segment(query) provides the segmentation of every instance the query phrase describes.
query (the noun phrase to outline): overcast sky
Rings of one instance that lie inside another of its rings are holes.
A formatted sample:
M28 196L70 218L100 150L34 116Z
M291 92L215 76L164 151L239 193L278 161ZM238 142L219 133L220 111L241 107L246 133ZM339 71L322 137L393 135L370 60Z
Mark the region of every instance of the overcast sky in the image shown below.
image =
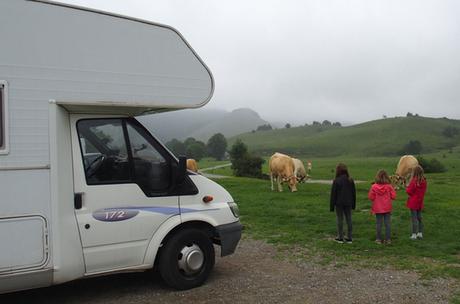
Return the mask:
M386 0L379 1L365 0L356 1L332 0L230 0L225 1L201 0L60 0L65 2L122 14L170 25L180 31L212 71L216 85L214 96L206 107L230 110L248 106L270 121L284 121L296 124L326 119L345 122L359 122L389 116L401 116L409 112L425 116L460 118L460 1Z

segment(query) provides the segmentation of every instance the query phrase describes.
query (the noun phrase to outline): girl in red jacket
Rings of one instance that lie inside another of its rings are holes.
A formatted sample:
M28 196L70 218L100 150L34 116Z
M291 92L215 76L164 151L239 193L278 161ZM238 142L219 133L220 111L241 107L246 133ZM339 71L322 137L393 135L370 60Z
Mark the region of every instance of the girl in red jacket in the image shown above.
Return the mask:
M375 178L375 182L370 189L368 194L368 198L372 201L372 211L376 216L376 243L382 243L381 231L382 229L382 221L385 225L385 238L384 242L387 244L391 244L391 220L392 202L396 197L396 193L394 189L391 184L390 179L388 175L385 170L379 170Z
M414 240L418 238L421 239L423 238L423 229L422 218L421 213L424 206L424 197L427 187L427 183L424 174L423 168L420 166L416 166L413 171L413 176L406 191L409 196L406 205L410 209L411 213L412 227L412 234L410 238Z

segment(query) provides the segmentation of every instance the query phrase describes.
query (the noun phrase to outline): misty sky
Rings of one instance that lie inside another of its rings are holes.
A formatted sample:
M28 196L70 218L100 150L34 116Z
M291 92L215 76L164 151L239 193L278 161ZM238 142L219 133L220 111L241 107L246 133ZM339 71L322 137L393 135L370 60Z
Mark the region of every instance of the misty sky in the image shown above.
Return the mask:
M266 120L291 122L297 124L326 119L344 122L359 122L389 116L401 116L409 112L425 116L460 118L460 1L386 0L379 1L365 0L357 1L329 0L305 1L283 0L240 0L224 1L202 0L60 0L67 3L76 4L171 25L180 31L212 71L216 84L214 96L206 107L230 110L241 107L249 107L255 110Z

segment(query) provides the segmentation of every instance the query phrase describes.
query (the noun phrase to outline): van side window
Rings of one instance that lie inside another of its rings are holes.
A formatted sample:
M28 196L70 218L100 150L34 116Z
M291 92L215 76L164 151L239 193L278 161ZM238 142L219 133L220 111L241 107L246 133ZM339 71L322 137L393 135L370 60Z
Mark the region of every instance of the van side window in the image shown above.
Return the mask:
M3 84L0 84L0 149L3 149L4 135L4 125L3 127L4 122L3 115L4 115L3 102L3 88L4 88Z
M167 191L171 184L171 175L170 162L165 159L152 144L153 143L148 140L150 137L146 135L144 130L138 126L127 122L127 131L129 138L130 145L133 162L135 178L136 182L147 196L153 196L157 193Z
M79 136L81 149L87 184L89 185L130 182L131 181L129 161L126 142L123 129L123 123L121 119L98 119L96 120L82 120L77 123L77 128Z
M6 135L7 137L6 130L7 127L6 122L7 124L6 119L7 115L6 110L6 100L5 87L5 83L0 81L0 151L5 150L6 150Z

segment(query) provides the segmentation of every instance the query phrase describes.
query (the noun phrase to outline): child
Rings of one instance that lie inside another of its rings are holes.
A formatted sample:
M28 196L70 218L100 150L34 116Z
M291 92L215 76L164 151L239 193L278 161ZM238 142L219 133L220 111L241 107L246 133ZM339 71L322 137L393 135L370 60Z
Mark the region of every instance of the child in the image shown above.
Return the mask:
M382 243L391 244L391 220L392 202L396 197L396 193L392 185L389 177L385 170L379 170L375 178L375 182L370 189L368 194L368 198L372 201L372 211L376 216L376 243L380 244ZM382 220L385 225L385 240L382 242L381 232L382 228Z
M349 175L346 164L340 163L336 167L336 174L332 186L330 200L330 212L336 211L337 223L338 236L334 241L341 243L345 242L348 243L352 243L352 227L351 210L356 208L356 193L354 181ZM347 238L344 239L343 226L343 217L345 217L347 224Z
M420 166L416 166L413 171L413 176L406 191L409 196L406 205L410 209L411 213L412 225L412 234L410 239L414 240L418 238L421 239L423 238L423 228L421 212L424 206L424 197L427 187L427 183L424 174L423 168Z

